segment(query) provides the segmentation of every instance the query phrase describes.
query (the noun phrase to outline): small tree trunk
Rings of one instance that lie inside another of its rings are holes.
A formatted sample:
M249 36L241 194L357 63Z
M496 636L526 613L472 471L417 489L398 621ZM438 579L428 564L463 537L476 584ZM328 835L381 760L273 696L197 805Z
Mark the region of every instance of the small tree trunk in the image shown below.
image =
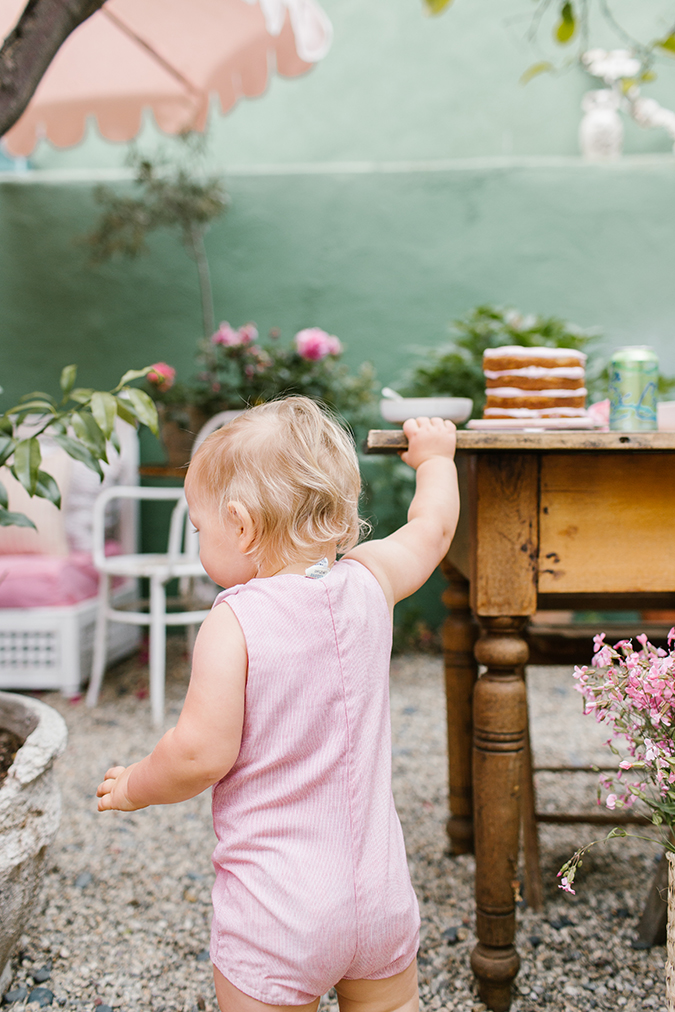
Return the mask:
M211 337L215 330L215 319L210 272L204 242L204 229L194 226L189 229L189 251L197 266L200 290L204 335L207 340Z
M75 28L103 6L105 0L28 0L19 20L0 50L0 136L4 135L20 118L54 56L62 44Z

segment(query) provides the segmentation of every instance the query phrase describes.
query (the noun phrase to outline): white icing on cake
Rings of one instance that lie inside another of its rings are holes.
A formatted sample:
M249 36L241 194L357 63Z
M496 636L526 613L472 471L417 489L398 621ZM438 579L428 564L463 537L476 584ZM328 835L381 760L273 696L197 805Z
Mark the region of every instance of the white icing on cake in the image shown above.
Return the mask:
M585 408L561 408L536 409L528 408L486 408L484 411L484 417L495 417L493 416L516 418L570 417L586 417L587 413Z
M519 398L554 398L585 397L587 393L587 389L583 387L579 388L549 389L527 390L514 387L502 387L500 388L488 388L487 393L488 397L497 397L506 398L510 397Z
M534 378L543 378L556 377L574 379L584 379L585 369L581 366L559 367L526 366L521 368L499 371L491 371L485 370L484 375L490 379L497 379L507 376Z
M507 356L512 357L531 357L542 358L573 357L579 360L580 363L585 363L587 356L582 352L573 349L561 348L535 347L513 346L503 346L495 348L490 348L483 351L486 358Z

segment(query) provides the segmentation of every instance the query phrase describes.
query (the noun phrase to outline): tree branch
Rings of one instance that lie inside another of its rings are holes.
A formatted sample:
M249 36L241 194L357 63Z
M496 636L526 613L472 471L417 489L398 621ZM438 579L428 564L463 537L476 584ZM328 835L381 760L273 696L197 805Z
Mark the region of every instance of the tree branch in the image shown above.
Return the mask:
M5 40L0 53L0 136L4 135L21 116L58 49L75 28L103 6L105 0L28 0L17 24Z

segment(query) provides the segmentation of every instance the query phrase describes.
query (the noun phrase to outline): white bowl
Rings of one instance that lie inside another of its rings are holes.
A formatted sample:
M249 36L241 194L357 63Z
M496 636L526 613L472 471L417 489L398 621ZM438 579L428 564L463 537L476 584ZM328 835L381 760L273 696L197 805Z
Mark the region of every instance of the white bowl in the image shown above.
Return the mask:
M450 420L458 424L465 421L470 416L473 404L471 398L455 397L429 397L422 398L381 399L379 407L383 418L388 422L401 423L412 417L438 417Z

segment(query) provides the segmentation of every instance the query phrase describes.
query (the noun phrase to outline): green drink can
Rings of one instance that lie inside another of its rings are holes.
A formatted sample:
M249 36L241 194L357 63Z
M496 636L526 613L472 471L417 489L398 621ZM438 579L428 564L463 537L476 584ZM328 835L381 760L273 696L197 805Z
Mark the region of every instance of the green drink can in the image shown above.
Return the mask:
M659 367L657 356L651 348L643 346L634 346L618 349L612 357L609 368L610 430L617 431L652 431L657 429L657 400Z

